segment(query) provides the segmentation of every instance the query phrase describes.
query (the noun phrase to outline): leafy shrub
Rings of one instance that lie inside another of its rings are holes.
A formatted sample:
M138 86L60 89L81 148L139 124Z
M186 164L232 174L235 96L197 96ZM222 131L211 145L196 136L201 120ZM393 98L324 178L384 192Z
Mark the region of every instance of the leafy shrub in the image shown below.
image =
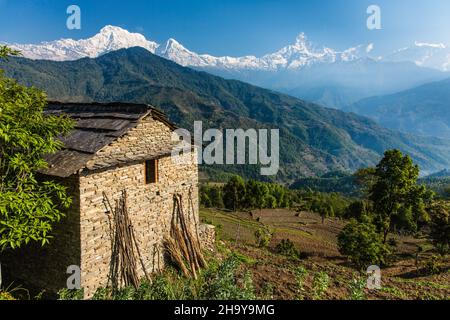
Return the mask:
M441 266L439 261L439 257L435 255L434 255L425 261L425 272L429 275L439 274L441 271Z
M58 294L58 300L83 300L84 298L84 290L82 289L77 290L75 289L69 289L66 288L59 290L57 294Z
M269 245L272 238L273 234L270 229L264 228L260 228L255 231L256 244L260 247L266 247Z
M354 219L358 221L363 222L367 216L371 214L370 210L370 206L367 201L359 200L353 202L345 209L344 213L344 217L347 219Z
M205 276L205 281L202 287L202 298L206 299L231 300L251 300L256 298L254 286L249 272L245 272L242 277L238 277L238 273L239 261L233 256L223 262L216 270L212 269L208 270Z
M363 278L356 278L358 279L353 279L351 283L350 284L350 300L365 300L366 298L364 291L365 288L367 284L365 279Z
M304 287L304 283L306 278L308 274L308 271L302 266L300 266L295 269L295 277L297 288L297 299L299 300L303 300L305 291Z
M329 285L329 277L327 273L322 271L323 272L316 273L313 280L313 299L318 300L322 299L322 298L324 294L327 290Z
M12 294L8 292L0 291L0 301L5 300L16 300L12 295Z
M338 242L339 252L346 257L361 270L362 270L370 265L384 265L390 252L388 246L384 244L381 235L377 232L376 228L373 224L366 222L360 223L355 220L351 220L349 224L346 225L338 237Z
M111 294L111 290L108 288L101 287L97 289L92 298L92 300L107 300L110 298Z
M261 289L261 299L264 300L273 300L273 289L274 289L272 284L268 282L264 282Z
M282 239L280 243L276 246L276 249L277 253L296 259L300 258L300 253L291 240L287 239Z
M432 241L439 254L444 255L450 253L450 206L443 202L435 203L430 209L431 221L430 226L431 230L430 235Z

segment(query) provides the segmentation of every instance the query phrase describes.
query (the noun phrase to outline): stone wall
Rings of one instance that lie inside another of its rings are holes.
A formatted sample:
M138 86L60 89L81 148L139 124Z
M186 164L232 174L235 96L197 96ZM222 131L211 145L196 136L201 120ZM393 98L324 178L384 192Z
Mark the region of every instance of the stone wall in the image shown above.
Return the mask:
M85 170L64 180L63 183L69 186L74 202L66 217L56 227L51 245L46 247L30 246L22 250L2 254L0 261L3 265L3 270L17 278L25 280L24 284L45 288L50 292L54 292L66 286L67 274L67 266L76 265L81 267L81 284L85 291L86 298L92 296L96 289L107 284L111 255L111 239L110 224L111 214L107 212L104 202L103 191L111 201L118 200L123 190L127 190L128 209L144 264L148 273L162 269L164 265L162 240L169 233L173 207L173 194L181 194L183 198L183 207L187 215L189 206L188 200L191 195L194 209L189 210L192 226L199 222L198 209L198 168L196 163L197 155L195 148L192 153L171 157L165 151L158 156L159 182L151 184L145 184L145 160L128 161L137 154L147 159L151 155L158 154L159 150L170 150L172 132L166 125L148 117L125 135L98 152L89 165L91 168L99 164L123 162L114 166L102 169ZM140 277L145 275L139 262L138 263Z
M127 191L128 211L147 272L154 272L164 267L164 262L162 242L165 235L169 234L173 207L173 194L182 194L185 214L188 214L189 205L188 200L190 196L193 201L193 210L189 211L192 224L199 221L198 212L198 170L196 162L196 151L191 153L174 157L167 156L159 158L158 165L159 179L157 183L145 184L145 162L141 161L135 163L119 165L112 169L85 171L80 174L80 214L81 236L81 259L82 285L88 298L100 286L105 286L107 283L111 258L111 250L110 215L105 208L103 191L111 201L119 199L123 189ZM163 148L163 143L168 143L171 133L167 126L162 127L152 119L139 125L125 136L99 152L92 162L108 161L109 157L116 158L121 153L131 150L135 153L143 153L152 152L153 148ZM139 271L141 277L145 275L139 263Z
M215 243L216 237L215 226L207 224L200 224L199 227L199 236L202 247L212 252L215 250Z

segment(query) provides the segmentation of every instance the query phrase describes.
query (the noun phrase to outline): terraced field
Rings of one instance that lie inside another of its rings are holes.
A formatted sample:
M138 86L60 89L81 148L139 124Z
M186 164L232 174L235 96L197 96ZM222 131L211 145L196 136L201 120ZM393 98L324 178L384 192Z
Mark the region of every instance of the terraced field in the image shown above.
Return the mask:
M346 222L336 219L326 219L323 224L319 215L308 212L299 212L283 209L246 212L232 212L210 209L202 209L200 214L202 221L216 226L218 242L218 247L224 250L237 252L244 263L244 267L252 272L255 285L261 296L271 288L268 298L281 299L313 299L315 290L314 277L324 271L329 277L329 285L322 299L350 299L352 291L352 283L359 278L365 280L366 275L358 273L339 253L337 246L337 236ZM370 299L450 299L450 258L444 259L441 265L443 271L432 275L425 273L425 266L433 252L425 252L420 254L417 266L415 257L418 246L426 247L426 240L407 237L396 237L397 243L396 252L388 266L382 267L382 288L378 290L364 290L365 298ZM275 247L283 239L290 239L303 255L301 259L283 256L276 252ZM268 228L274 233L268 248L257 248L254 232L261 228ZM296 276L299 267L307 271L303 283L303 288L299 288Z

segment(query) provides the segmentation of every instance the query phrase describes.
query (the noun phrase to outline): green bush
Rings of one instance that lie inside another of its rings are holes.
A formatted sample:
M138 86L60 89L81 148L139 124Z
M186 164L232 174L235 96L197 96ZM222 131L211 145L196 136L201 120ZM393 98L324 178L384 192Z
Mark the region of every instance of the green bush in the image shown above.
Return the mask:
M82 289L77 290L75 289L69 289L66 288L59 290L57 294L58 294L58 300L83 300L84 298L84 290Z
M210 300L252 300L256 298L255 291L250 273L246 271L240 278L238 275L238 271L239 263L236 257L232 256L224 261L216 270L210 269L205 276L205 281L202 287L202 298Z
M358 279L353 279L351 283L350 284L350 300L365 300L366 298L364 291L365 288L367 284L365 279L363 278L356 278Z
M355 220L351 220L351 222L346 225L338 237L338 244L339 252L346 257L361 270L366 268L371 265L384 265L390 252L388 246L383 243L382 236L377 231L375 226L368 222L359 222Z
M304 283L308 273L307 269L302 266L300 266L296 268L294 272L295 273L295 277L297 289L297 299L299 300L303 300L304 298L305 289L304 288Z
M444 255L450 253L450 206L443 202L433 204L429 211L431 216L430 231L430 237L435 247L439 254Z
M269 245L272 238L273 234L269 229L265 228L260 228L256 230L254 234L255 235L257 247L258 246L262 248L262 247L266 247Z
M318 300L322 299L324 294L327 290L329 285L329 277L327 273L322 271L323 272L316 273L313 280L313 298L314 300Z
M435 255L434 255L425 261L425 271L427 275L431 275L438 274L441 272L441 266L439 257Z
M276 246L276 250L279 254L294 258L295 259L299 259L300 257L300 253L298 249L297 249L292 241L288 239L282 239L280 243Z

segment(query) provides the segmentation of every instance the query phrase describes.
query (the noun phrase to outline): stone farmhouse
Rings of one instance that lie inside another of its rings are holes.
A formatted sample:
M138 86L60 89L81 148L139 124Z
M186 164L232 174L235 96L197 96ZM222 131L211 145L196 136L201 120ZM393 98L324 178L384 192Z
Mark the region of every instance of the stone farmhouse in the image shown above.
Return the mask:
M139 265L139 275L144 276L143 264L148 274L164 268L163 239L169 231L174 203L173 194L181 194L184 208L190 208L191 222L198 229L198 169L196 159L196 147L189 148L192 152L177 155L179 161L170 156L174 146L172 136L175 126L169 122L161 112L147 105L116 103L101 104L97 103L62 103L50 102L46 112L55 115L65 114L76 120L76 127L68 136L61 138L66 148L46 158L49 166L42 174L65 184L73 198L73 202L64 219L56 225L51 243L43 247L37 245L14 251L14 256L1 257L4 269L26 283L55 292L65 287L68 277L67 268L72 265L79 266L81 271L81 285L89 297L100 286L106 286L110 269L112 243L110 233L110 213L105 205L105 195L113 201L119 198L124 189L127 193L128 213L133 226L143 263Z

